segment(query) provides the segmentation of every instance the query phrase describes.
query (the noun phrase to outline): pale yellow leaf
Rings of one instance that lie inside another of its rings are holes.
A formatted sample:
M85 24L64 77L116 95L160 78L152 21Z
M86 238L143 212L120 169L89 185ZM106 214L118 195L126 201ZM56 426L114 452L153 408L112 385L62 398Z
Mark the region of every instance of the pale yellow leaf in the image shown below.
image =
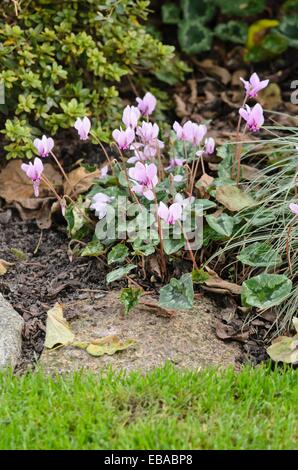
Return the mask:
M68 324L63 315L63 311L62 306L58 303L56 303L53 308L48 311L47 314L46 330L45 347L51 349L57 345L64 345L72 343L74 339L74 335L71 330Z
M0 259L0 276L5 275L7 271L10 266L13 266L14 263L10 263L2 259Z

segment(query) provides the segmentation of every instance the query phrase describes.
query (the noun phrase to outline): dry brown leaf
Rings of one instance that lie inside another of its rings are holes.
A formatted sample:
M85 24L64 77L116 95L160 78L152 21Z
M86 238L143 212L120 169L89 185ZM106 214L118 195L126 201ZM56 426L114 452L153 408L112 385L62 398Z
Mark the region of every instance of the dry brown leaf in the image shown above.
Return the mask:
M204 285L207 286L209 291L211 290L218 293L218 292L231 294L236 295L240 295L242 290L242 287L236 284L222 279L212 270L210 268L206 267L206 271L207 271L210 277L204 282Z
M32 220L36 219L40 228L48 228L51 224L51 207L55 197L42 181L40 187L40 194L38 198L34 197L33 189L31 181L21 169L21 160L11 160L0 173L0 196L5 200L7 204L14 205L18 211L23 221ZM54 185L59 194L62 187L62 177L59 172L55 170L51 164L46 163L44 173L47 177Z
M232 77L231 76L230 72L226 69L215 64L212 60L208 59L198 62L199 67L200 66L209 73L209 74L219 78L224 85L226 85L230 82Z
M259 92L258 96L258 100L265 109L273 110L274 109L278 108L278 107L282 102L281 91L279 86L275 83L270 83L267 87Z
M217 188L216 193L216 200L229 210L233 212L237 212L249 207L255 206L255 202L252 198L248 193L243 191L236 186L227 185L225 186L221 186Z
M181 118L188 116L189 116L189 113L187 109L186 104L179 95L175 94L173 96L174 99L176 104L175 109L177 116Z
M34 198L33 187L30 179L29 179L21 168L22 161L18 160L11 160L0 173L0 196L5 200L7 204L12 204L16 202L20 203L24 208L35 209L39 206L40 200L53 195L43 182L41 182L40 189L40 194L39 198ZM62 187L62 176L50 164L46 163L44 166L44 175L53 183L56 188Z
M206 173L204 173L199 179L196 183L195 187L197 188L200 195L203 198L207 196L208 196L208 191L207 193L206 188L212 184L214 180L214 178L210 176Z
M257 178L264 174L263 173L255 167L247 165L241 164L241 171L242 177L246 180L250 181L255 179L256 178Z
M216 322L216 334L219 339L226 340L235 340L241 342L245 342L248 340L249 336L249 331L242 332L237 329L235 330L232 325L228 325L224 324L218 320Z
M88 172L84 167L80 166L75 169L68 174L69 184L67 180L64 184L64 192L66 195L70 195L73 189L76 195L81 194L86 192L92 185L95 179L100 176L100 170L98 169L92 172Z
M231 82L233 86L238 86L238 88L241 84L240 77L246 79L247 75L247 71L244 69L239 69L241 70L237 70L233 73Z
M0 276L5 275L9 268L10 267L14 265L14 263L11 263L6 261L2 259L0 259Z

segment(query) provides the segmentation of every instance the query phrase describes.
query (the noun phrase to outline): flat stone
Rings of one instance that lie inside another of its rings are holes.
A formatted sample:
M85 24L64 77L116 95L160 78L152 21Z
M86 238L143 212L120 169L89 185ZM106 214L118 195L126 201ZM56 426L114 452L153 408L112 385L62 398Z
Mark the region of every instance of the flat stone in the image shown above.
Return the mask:
M0 293L0 369L8 366L13 367L16 365L21 356L22 342L22 330L24 322L22 318L3 297Z
M231 365L236 367L236 358L240 356L241 351L238 343L232 342L224 342L216 338L214 324L218 307L209 299L205 297L195 302L193 310L185 311L177 311L176 315L172 317L157 316L150 309L137 306L125 317L121 311L121 305L118 299L119 292L112 291L100 299L79 300L71 303L71 311L77 313L78 319L71 321L70 326L75 335L75 341L90 341L100 337L111 335L118 335L122 340L133 339L137 342L134 346L110 356L92 357L84 350L69 346L51 350L45 349L41 357L41 364L47 373L59 373L77 370L82 368L97 371L109 367L115 370L139 370L143 372L162 365L169 361L179 367L197 370L208 366L225 367ZM64 308L66 313L69 307L65 303Z

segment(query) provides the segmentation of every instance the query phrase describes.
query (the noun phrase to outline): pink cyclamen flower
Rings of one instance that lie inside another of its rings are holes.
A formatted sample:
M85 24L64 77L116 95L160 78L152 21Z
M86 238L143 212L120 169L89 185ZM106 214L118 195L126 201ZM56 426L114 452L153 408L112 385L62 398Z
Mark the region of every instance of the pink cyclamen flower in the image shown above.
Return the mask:
M141 126L138 126L136 133L144 144L148 144L157 139L159 132L159 128L157 124L155 122L154 124L143 121Z
M135 167L129 169L128 172L129 176L132 180L134 184L132 191L142 195L149 200L154 200L154 195L153 188L157 185L158 181L157 174L157 166L153 163L149 164L149 165L141 163L142 162L137 162Z
M199 125L190 121L188 121L182 126L176 121L173 126L173 128L176 133L178 139L183 141L187 141L191 143L196 146L200 144L203 138L207 132L207 127L204 125Z
M108 171L109 169L107 165L105 165L105 166L101 168L100 173L100 178L103 178L107 176L108 175Z
M168 224L173 225L179 220L181 220L182 213L182 209L181 205L177 203L173 203L169 208L162 202L159 203L158 212L158 216L162 219Z
M42 161L37 157L35 157L33 165L30 161L28 165L23 163L20 168L26 173L27 177L31 179L33 184L34 193L35 197L39 197L39 187L41 179L41 178L44 168Z
M91 127L91 122L89 118L85 116L83 119L79 118L76 119L74 126L75 128L78 132L80 139L81 140L86 140L88 139L88 135L90 131Z
M140 111L142 115L147 116L151 115L155 108L157 103L157 101L153 94L149 92L147 92L143 98L144 99L138 98L140 97L136 98L136 100L138 104L138 108Z
M113 137L116 142L121 150L125 150L129 148L135 138L135 133L133 129L129 127L125 130L120 129L115 129L112 134Z
M93 210L95 210L95 214L100 220L106 216L108 209L108 203L110 203L112 199L110 197L103 193L98 193L94 195L92 199L92 203L90 207Z
M248 97L256 97L258 92L266 87L267 87L268 83L269 83L269 79L261 81L257 74L253 73L250 78L248 82L241 77L240 79L243 83Z
M298 204L292 203L289 205L289 209L296 215L298 215Z
M215 145L215 140L211 137L210 137L205 140L204 152L209 155L213 154L214 153Z
M133 106L126 106L126 107L123 112L122 120L126 127L130 127L134 129L136 128L139 118L141 114L138 108Z
M40 139L36 138L33 143L38 152L41 157L47 157L53 148L54 146L54 141L50 136L49 138L44 135L43 134L42 139Z
M258 102L252 109L247 105L245 105L245 108L240 108L239 113L241 117L245 120L250 131L255 132L259 130L264 123L263 109L261 105Z
M170 159L169 166L168 166L164 169L167 171L169 171L177 167L182 167L185 161L184 159L174 158L172 159Z

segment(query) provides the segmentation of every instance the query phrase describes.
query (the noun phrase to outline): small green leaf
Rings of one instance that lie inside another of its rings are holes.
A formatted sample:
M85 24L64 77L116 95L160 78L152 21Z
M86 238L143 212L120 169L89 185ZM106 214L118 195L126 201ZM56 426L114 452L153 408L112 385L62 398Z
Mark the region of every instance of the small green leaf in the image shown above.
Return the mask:
M243 306L251 306L261 308L263 309L278 305L289 295L292 289L292 282L285 275L262 273L243 282L241 300Z
M224 237L229 237L232 235L234 226L234 218L225 213L223 213L218 217L216 217L212 215L206 215L206 220L209 226L215 231L221 235L226 236Z
M154 253L155 251L155 245L159 243L159 240L151 240L150 242L146 243L146 241L138 238L139 239L134 240L133 245L132 244L134 252L132 253L137 255L144 256L148 256Z
M280 256L270 245L265 242L255 242L247 247L243 248L237 257L237 260L241 261L245 265L256 267L273 267L279 265L282 261Z
M125 267L122 267L115 270L107 274L106 279L107 284L108 284L115 281L120 279L126 275L132 270L136 268L136 265L130 264Z
M162 6L162 19L163 23L168 24L176 24L179 22L180 18L180 13L181 13L179 5L177 5L174 3L168 3L163 5Z
M193 307L194 295L192 277L193 276L189 273L182 275L180 279L172 278L170 283L160 289L159 305L162 307L172 309L190 309Z
M134 308L139 302L140 297L142 293L142 290L138 288L130 287L128 288L123 288L120 295L120 300L123 305L124 305L125 313L128 314L132 308Z
M105 247L101 244L99 240L93 240L87 244L83 249L81 252L81 256L91 257L95 256L93 257L99 256L103 254L105 250Z
M126 245L120 243L116 245L115 245L108 254L108 264L118 263L120 264L124 262L129 253L129 251Z

